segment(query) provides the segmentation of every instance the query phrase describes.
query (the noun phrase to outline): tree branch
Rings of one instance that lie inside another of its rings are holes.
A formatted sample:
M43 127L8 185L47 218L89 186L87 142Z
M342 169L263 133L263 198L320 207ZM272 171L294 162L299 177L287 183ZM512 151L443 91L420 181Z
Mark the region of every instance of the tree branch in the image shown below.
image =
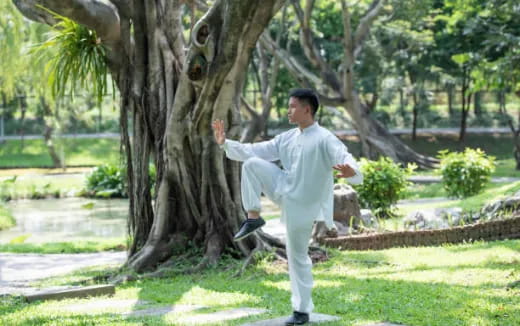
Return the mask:
M362 18L356 30L354 37L354 57L358 56L361 50L365 38L378 15L380 14L384 4L385 0L374 0L370 7L371 8L367 14Z
M118 42L120 38L120 31L119 16L114 4L104 2L97 0L71 0L67 1L57 0L13 0L14 3L27 18L35 20L42 23L51 24L56 21L51 14L38 6L41 6L73 20L95 31L102 41L110 43Z
M304 87L313 88L318 94L320 99L324 105L329 105L334 106L343 105L345 102L344 96L339 92L332 89L327 85L322 82L320 78L300 64L295 58L293 58L289 52L279 47L266 32L260 38L262 45L277 58L281 61L298 83ZM334 97L324 94L334 94L337 96Z
M314 7L315 0L307 0L305 10L302 10L298 0L292 0L292 3L301 26L300 31L300 42L306 56L313 66L319 70L322 79L332 88L336 91L340 91L341 87L341 84L335 72L328 65L320 53L314 41L310 24L311 14Z
M257 112L256 112L251 104L242 96L241 95L240 99L246 110L252 117L252 118L257 117L259 116Z
M353 84L353 76L354 54L354 46L352 38L352 34L351 19L350 12L348 6L344 0L341 1L342 7L343 24L344 32L344 38L343 42L344 50L344 60L342 72L343 86L344 87L343 92L348 97L350 97L350 94L354 87Z

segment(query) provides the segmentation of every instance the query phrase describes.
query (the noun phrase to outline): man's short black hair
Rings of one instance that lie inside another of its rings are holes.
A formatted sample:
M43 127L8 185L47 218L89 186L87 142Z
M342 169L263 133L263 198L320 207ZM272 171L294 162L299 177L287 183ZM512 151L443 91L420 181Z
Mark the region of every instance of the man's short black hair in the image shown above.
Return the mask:
M294 97L299 98L297 99L305 104L308 104L311 108L311 112L313 117L317 111L319 107L319 100L318 96L315 91L311 89L299 88L298 89L294 89L290 91L289 97Z

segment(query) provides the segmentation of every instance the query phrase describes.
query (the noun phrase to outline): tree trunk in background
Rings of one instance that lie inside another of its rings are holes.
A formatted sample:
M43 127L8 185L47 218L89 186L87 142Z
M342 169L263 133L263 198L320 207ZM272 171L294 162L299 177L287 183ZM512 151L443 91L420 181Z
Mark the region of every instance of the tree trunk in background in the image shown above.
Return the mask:
M2 110L0 120L0 136L5 136L4 122L6 109L7 109L7 100L6 95L3 91L2 94ZM5 141L5 140L2 140L0 143L6 142Z
M446 90L448 102L448 108L449 116L452 117L453 117L454 113L453 103L454 97L454 88L451 84L447 86L447 90Z
M414 91L412 96L413 100L413 109L412 128L412 140L415 141L417 137L417 120L419 108L419 103L417 93L418 92Z
M40 103L42 110L42 118L44 122L45 128L43 133L45 144L50 155L53 163L53 168L66 168L64 163L56 151L52 138L54 129L53 116L52 111L49 105L43 96L40 96Z
M228 137L237 139L239 132L239 98L251 52L258 38L281 5L282 0L267 0L260 2L233 0L217 0L194 26L188 44L183 39L183 0L147 1L143 0L99 2L40 0L44 6L96 30L107 48L107 60L121 95L121 145L125 153L128 176L128 191L130 199L129 232L132 241L129 250L128 266L139 272L156 268L162 262L172 256L175 248L184 249L191 243L201 247L206 255L201 264L216 262L225 249L231 248L248 255L255 244L256 237L237 243L232 241L233 235L244 216L240 199L239 164L225 159L222 151L214 141L210 123L214 119L225 119ZM34 6L32 0L14 0L20 10L33 19L40 19L46 13ZM155 163L157 174L155 209L153 209L148 170L150 162ZM132 130L129 130L128 120L132 120Z
M18 97L19 101L19 106L21 114L20 119L20 127L18 131L18 132L21 137L21 145L20 150L23 151L24 147L25 126L25 116L27 108L26 96L27 95L23 94Z
M473 96L474 100L473 99L474 113L476 117L480 116L482 112L482 92L478 91L476 92L475 92Z
M461 94L461 101L462 99L461 108L461 117L460 124L459 139L458 139L460 143L464 143L464 140L466 132L467 117L470 109L470 104L471 94L466 94L469 88L470 78L468 69L465 67L463 71L462 85Z

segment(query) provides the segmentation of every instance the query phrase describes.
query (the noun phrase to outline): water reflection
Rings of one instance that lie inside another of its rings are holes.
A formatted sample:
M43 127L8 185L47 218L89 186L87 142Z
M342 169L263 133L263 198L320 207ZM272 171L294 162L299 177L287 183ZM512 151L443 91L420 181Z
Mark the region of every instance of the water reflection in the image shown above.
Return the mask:
M12 201L7 204L17 222L17 226L5 231L0 231L0 243L5 243L24 235L28 236L25 243L48 242L56 242L76 240L91 240L102 238L126 237L126 222L128 215L128 200L122 199L101 200L81 198L64 198L62 199L27 200Z

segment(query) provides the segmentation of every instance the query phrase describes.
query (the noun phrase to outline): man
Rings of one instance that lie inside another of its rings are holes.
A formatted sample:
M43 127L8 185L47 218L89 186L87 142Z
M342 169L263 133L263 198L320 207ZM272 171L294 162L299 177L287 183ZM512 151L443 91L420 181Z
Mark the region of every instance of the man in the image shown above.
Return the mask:
M310 313L314 307L311 296L313 282L311 270L312 262L308 255L308 247L314 221L324 221L328 228L333 227L333 169L340 172L339 177L347 178L352 183L361 183L363 179L357 163L342 142L337 139L332 133L315 123L314 117L319 107L319 101L315 92L309 89L295 89L290 94L288 116L290 122L299 126L278 135L271 140L252 144L243 144L225 138L224 125L223 120L215 120L212 124L216 141L225 151L229 159L243 161L241 187L243 205L249 216L235 236L236 241L243 239L266 223L260 216L261 206L260 196L262 192L282 208L282 222L286 225L287 251L292 297L293 315L286 321L286 325L300 325L308 322ZM283 170L271 162L281 160Z

